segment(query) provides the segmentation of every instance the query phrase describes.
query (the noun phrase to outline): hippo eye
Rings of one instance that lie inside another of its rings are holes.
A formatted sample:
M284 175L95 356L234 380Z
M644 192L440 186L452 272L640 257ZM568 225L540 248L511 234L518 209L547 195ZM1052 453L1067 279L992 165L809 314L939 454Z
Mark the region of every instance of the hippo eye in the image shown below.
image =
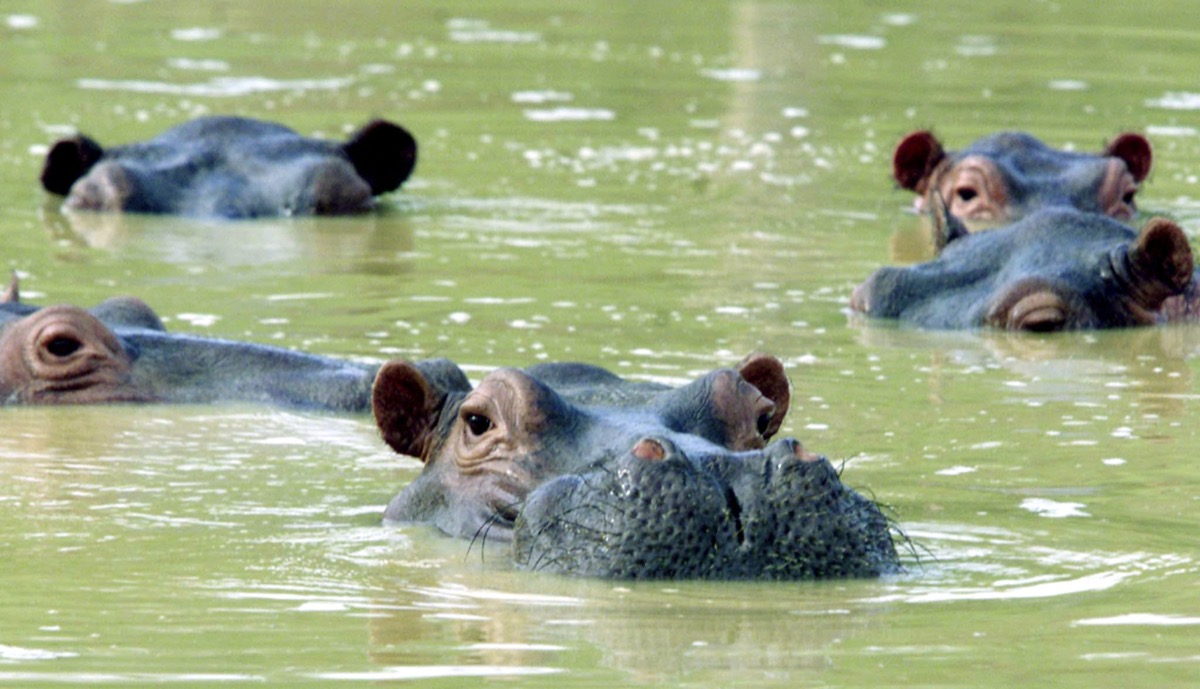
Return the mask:
M955 190L955 193L958 199L964 202L968 202L974 199L978 196L977 190L971 187L960 187Z
M76 338L65 336L60 336L52 339L45 347L48 352L58 358L65 358L75 353L82 347L82 343Z
M481 414L467 413L463 417L468 428L473 435L478 436L482 435L492 428L492 421L486 416Z
M759 435L765 435L769 428L772 417L772 414L764 413L758 417L756 424L756 428Z

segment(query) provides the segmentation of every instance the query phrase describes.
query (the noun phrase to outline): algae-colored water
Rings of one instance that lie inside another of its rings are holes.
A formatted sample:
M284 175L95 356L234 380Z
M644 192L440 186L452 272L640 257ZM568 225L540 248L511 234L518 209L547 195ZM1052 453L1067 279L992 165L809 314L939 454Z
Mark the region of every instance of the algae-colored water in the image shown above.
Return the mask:
M1192 233L1200 229L1200 97L1193 58L1200 33L1200 8L1190 3L717 2L95 2L11 0L0 7L0 264L18 270L29 302L91 304L116 293L143 296L175 329L361 359L451 356L476 377L495 366L575 359L604 365L626 376L678 382L761 349L784 359L795 386L786 432L844 465L844 479L882 501L913 541L905 575L882 580L821 583L604 582L513 571L501 549L479 550L420 527L381 528L382 505L420 469L382 445L368 417L292 413L248 406L4 409L0 418L0 685L357 685L609 687L1187 686L1199 672L1196 525L1200 490L1199 328L1046 336L913 332L847 318L849 290L877 265L902 260L919 223L889 179L891 145L909 130L932 126L952 148L998 128L1025 128L1055 145L1094 150L1123 128L1146 132L1155 146L1155 170L1141 197L1142 214L1171 214ZM205 112L278 119L306 133L338 137L375 115L403 122L423 145L415 178L368 217L224 223L162 218L64 215L36 184L41 155L54 138L79 127L106 144L134 140Z

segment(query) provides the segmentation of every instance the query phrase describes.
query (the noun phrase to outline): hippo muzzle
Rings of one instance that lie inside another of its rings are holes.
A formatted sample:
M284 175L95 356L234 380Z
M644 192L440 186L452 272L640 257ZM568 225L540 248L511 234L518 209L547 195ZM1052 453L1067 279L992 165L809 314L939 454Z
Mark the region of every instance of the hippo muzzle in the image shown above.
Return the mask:
M795 439L777 440L764 449L746 452L687 455L666 438L647 437L639 441L625 454L572 475L560 476L529 493L514 527L514 552L517 565L531 569L624 579L718 578L723 579L808 579L876 576L899 570L887 520L873 503L845 486L828 460L807 452Z

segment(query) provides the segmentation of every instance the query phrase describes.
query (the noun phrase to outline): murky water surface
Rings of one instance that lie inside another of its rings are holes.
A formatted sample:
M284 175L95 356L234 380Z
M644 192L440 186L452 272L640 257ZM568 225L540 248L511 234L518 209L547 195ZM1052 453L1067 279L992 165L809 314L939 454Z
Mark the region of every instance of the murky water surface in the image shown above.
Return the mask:
M1193 2L1059 3L632 2L287 2L94 2L13 0L0 6L0 260L20 273L28 301L91 304L116 293L141 295L176 329L362 359L451 356L476 376L495 366L577 358L630 376L676 382L759 349L780 355L795 382L794 406L784 430L845 465L844 479L885 503L913 541L904 575L883 580L824 583L609 583L513 571L500 548L481 550L421 528L379 527L381 507L419 468L383 447L369 419L236 407L10 409L0 412L0 685L268 684L474 686L505 680L523 686L1185 686L1199 674L1196 527L1200 451L1197 328L1042 337L911 332L847 319L849 290L875 266L898 260L919 223L888 179L891 145L908 130L931 126L953 147L998 128L1025 128L1055 144L1093 150L1122 128L1146 131L1156 147L1155 171L1142 197L1143 212L1167 213L1200 232L1200 89L1191 58L1200 35L1200 11ZM141 138L205 112L277 118L304 132L336 137L377 115L409 126L423 145L416 177L368 218L218 223L162 218L63 215L35 184L41 155L56 136L79 127L107 144Z

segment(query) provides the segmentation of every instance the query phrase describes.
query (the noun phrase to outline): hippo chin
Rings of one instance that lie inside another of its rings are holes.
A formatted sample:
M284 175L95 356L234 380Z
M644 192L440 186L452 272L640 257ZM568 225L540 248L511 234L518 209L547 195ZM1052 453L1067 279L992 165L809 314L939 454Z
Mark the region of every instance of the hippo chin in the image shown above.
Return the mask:
M275 347L167 332L152 309L136 298L112 298L89 310L67 304L42 308L18 302L15 281L6 299L0 302L0 404L86 404L152 402L202 403L236 401L335 411L362 412L369 408L371 382L377 368Z
M1136 214L1135 197L1141 182L1148 176L1153 159L1149 142L1139 134L1125 132L1112 139L1100 153L1082 153L1053 149L1031 135L1021 132L1003 132L984 137L961 150L948 152L930 131L911 132L897 145L893 157L893 176L899 186L918 194L915 203L918 213L930 209L934 195L940 195L963 230L973 230L1014 222L1040 209L1058 207L1105 215L1125 222ZM956 238L939 236L939 246Z
M1004 228L966 236L950 245L935 260L911 266L881 268L853 291L851 309L873 317L895 319L913 326L941 329L992 327L1011 330L1048 331L1139 326L1185 319L1196 312L1193 283L1194 259L1186 235L1177 224L1162 218L1150 218L1139 232L1106 216L1061 209L1040 210ZM942 212L940 222L955 224L957 219Z
M511 541L515 563L524 568L578 575L623 578L721 578L801 579L881 575L899 570L888 522L875 505L844 485L829 461L808 452L792 438L768 443L781 424L790 400L789 383L777 358L755 354L733 369L718 369L680 388L626 381L602 369L581 364L547 364L523 370L499 369L472 388L460 371L445 364L432 372L426 365L392 361L381 368L373 390L373 408L384 440L400 453L421 458L423 473L392 500L383 515L388 522L430 522L452 536Z
M305 137L282 125L239 117L216 116L200 118L175 127L150 140L107 149L83 134L56 142L48 153L40 179L48 192L66 196L65 207L73 209L185 215L198 217L241 218L296 215L332 215L362 212L372 207L373 197L397 189L410 175L416 163L417 142L403 127L380 119L367 124L343 143Z

